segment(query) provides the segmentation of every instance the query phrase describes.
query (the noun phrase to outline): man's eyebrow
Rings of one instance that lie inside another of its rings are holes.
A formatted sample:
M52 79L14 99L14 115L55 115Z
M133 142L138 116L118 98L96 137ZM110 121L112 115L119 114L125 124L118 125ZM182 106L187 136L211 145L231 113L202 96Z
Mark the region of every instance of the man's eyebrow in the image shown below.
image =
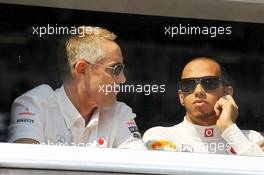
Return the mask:
M123 64L123 62L119 61L121 62L112 62L106 64L109 66L113 66L117 64Z

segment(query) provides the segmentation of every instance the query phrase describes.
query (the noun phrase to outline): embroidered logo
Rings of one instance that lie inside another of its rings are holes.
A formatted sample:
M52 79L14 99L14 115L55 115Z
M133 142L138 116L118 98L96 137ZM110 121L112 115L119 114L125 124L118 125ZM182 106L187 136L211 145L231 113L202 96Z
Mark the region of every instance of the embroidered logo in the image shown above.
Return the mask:
M105 147L107 143L107 138L99 137L97 141L97 146L101 147Z
M17 119L17 123L34 123L34 120L30 119L26 119L22 118L23 119L19 118L21 119Z
M56 139L55 139L57 143L65 143L65 138L64 137L60 135L56 135Z
M135 121L133 120L135 119L130 119L127 123L127 125L136 125Z
M158 140L156 141L150 141L147 145L150 150L155 150L170 151L176 151L176 144L167 140Z
M32 116L36 115L28 110L30 109L26 107L25 111L17 113L19 114L17 115L24 115Z
M204 137L213 137L214 135L214 129L212 128L206 128L204 131Z
M138 126L131 126L129 127L128 127L131 133L139 132L138 128L136 127Z
M136 138L141 139L141 137L140 133L133 133L133 137Z

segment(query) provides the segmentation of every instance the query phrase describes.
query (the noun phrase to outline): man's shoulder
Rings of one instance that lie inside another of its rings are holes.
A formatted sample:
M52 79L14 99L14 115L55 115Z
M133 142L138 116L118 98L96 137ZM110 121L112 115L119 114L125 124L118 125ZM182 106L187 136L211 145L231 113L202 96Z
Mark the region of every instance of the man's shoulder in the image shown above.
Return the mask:
M132 108L125 103L120 101L118 101L114 103L116 104L113 105L113 108L118 109L130 109Z
M48 93L54 93L54 91L50 86L46 84L41 84L43 85L39 85L25 93L31 93L32 94L44 92L45 94L45 92Z
M164 131L166 131L166 127L160 126L154 126L156 127L152 127L146 130L145 134L144 132L144 137L151 135L155 135L156 133L160 133L159 134Z
M28 91L17 98L16 100L21 100L31 98L37 102L41 103L41 102L45 101L49 102L53 102L55 98L55 92L49 85L43 84L42 84Z
M144 133L143 138L143 139L147 139L155 137L162 139L160 138L169 138L174 137L178 134L183 132L185 130L184 125L184 121L173 126L156 126L149 129Z
M123 102L118 101L116 102L110 107L103 107L102 110L105 111L112 111L120 114L127 113L132 113L132 111L131 107L130 107L126 104Z
M156 127L149 128L144 134L144 136L145 138L149 136L156 136L154 135L159 136L165 136L165 137L169 136L174 127L170 127L158 126L154 126Z

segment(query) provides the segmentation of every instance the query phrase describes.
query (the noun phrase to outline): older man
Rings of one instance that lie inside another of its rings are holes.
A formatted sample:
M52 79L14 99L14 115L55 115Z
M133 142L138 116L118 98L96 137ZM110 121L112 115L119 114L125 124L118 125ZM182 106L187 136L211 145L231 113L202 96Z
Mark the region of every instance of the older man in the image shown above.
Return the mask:
M200 57L192 60L184 67L179 84L179 90L178 92L181 104L186 110L186 115L181 123L171 127L155 127L148 130L144 135L143 139L146 143L149 149L177 151L184 152L212 153L246 155L264 155L264 154L260 147L263 146L263 136L258 132L251 130L240 130L235 123L238 116L238 108L232 96L233 92L232 86L227 82L225 73L218 62L210 58Z
M126 104L117 101L117 94L113 87L127 81L123 71L124 67L122 54L120 48L115 41L116 35L107 30L99 27L82 26L78 28L78 34L69 36L59 49L58 59L63 85L55 91L47 85L41 85L25 93L14 101L11 111L11 123L9 129L9 142L24 143L39 143L55 145L71 145L105 147L145 149L136 125L134 119L136 116Z

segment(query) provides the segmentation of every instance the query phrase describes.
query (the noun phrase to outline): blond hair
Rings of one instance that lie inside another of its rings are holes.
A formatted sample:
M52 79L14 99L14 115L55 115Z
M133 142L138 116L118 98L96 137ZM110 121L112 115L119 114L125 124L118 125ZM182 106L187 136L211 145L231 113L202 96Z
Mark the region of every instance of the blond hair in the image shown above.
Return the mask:
M98 61L105 56L102 48L100 43L104 40L108 40L113 41L115 40L117 36L113 33L104 28L89 26L81 26L76 29L76 34L71 35L67 38L63 42L59 49L58 62L60 70L60 73L63 81L68 79L71 75L71 72L74 65L78 60L83 59L88 61L89 62L94 63Z

